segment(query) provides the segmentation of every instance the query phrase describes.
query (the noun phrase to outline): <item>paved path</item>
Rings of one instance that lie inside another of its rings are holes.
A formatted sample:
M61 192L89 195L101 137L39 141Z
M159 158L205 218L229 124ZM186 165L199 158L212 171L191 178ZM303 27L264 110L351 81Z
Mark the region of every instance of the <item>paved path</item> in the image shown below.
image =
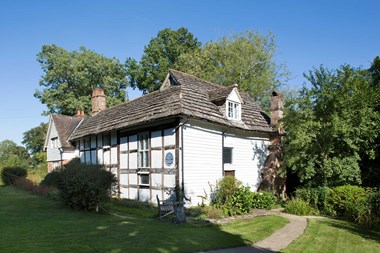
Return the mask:
M276 214L289 220L289 223L279 230L274 233L270 236L263 240L258 242L251 246L245 246L233 248L224 249L209 251L206 253L262 253L277 252L285 248L293 241L303 234L306 228L307 224L307 218L314 218L310 216L306 217L282 213L281 210L269 210L261 215L271 215Z

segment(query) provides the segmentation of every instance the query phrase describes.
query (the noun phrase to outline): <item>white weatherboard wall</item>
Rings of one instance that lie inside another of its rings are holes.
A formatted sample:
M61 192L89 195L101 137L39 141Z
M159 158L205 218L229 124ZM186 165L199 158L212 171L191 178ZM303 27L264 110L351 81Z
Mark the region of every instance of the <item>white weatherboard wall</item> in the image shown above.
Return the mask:
M202 204L202 200L200 196L210 196L210 190L209 183L214 185L216 181L222 177L222 143L221 132L213 131L203 128L186 125L187 126L183 126L183 135L184 181L185 193L186 197L191 198L191 202L190 205Z
M58 147L62 147L61 146L61 143L59 137L58 137L58 133L54 123L55 122L51 120L51 128L49 133L49 137L47 143L47 161L56 161L61 160L61 156ZM58 146L57 148L52 148L51 143L51 139L54 138L58 138Z
M259 178L259 171L263 166L268 153L267 149L269 142L268 140L251 137L246 137L230 135L226 135L224 138L224 147L232 147L232 164L224 164L224 170L235 170L235 177L245 185L250 187L252 191L257 189Z
M252 191L256 191L259 181L259 172L262 168L268 153L267 148L269 144L269 138L264 137L248 136L241 134L225 134L223 137L222 130L215 126L215 130L211 130L212 126L199 125L193 122L183 126L184 176L185 196L192 199L190 205L202 204L202 199L200 196L207 197L210 201L210 184L215 186L217 180L220 180L223 176L223 144L222 137L224 140L224 147L229 147L233 148L232 155L232 164L224 164L224 170L235 170L235 177L245 185L248 185Z

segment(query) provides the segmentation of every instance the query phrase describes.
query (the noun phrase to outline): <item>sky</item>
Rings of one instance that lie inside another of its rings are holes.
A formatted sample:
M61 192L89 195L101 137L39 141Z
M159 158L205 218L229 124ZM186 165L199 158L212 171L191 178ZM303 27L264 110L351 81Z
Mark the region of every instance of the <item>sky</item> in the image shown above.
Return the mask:
M35 1L0 0L0 142L8 138L20 145L25 131L37 126L42 122L48 122L48 117L40 114L47 108L33 95L36 90L40 90L39 81L43 73L39 64L35 59L44 44L55 44L70 51L78 49L83 46L107 57L115 57L123 62L129 57L140 59L145 46L161 30L167 28L176 29L186 27L203 43L236 33L251 30L266 34L272 32L276 37L278 52L274 59L279 64L285 64L291 75L291 79L285 84L291 87L300 87L305 81L303 73L322 64L330 68L336 68L346 63L356 67L368 68L374 57L380 55L380 24L379 19L380 1L323 0L313 1L282 1L236 0L200 1L196 0L150 1L113 1L81 0L53 1L33 0ZM130 99L140 96L141 91L128 89Z

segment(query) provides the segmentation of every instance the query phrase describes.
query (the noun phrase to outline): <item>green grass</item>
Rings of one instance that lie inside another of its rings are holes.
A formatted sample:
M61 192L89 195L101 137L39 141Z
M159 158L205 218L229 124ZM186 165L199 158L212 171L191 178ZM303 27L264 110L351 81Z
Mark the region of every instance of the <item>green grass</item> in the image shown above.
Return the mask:
M155 220L151 217L157 210L146 207L132 208L121 207L117 204L111 205L112 211L124 217L115 216L110 214L88 213L68 210L62 207L59 202L25 192L13 187L3 186L0 190L0 252L134 252L193 252L205 250L238 246L258 241L269 235L286 224L287 220L277 216L260 217L247 221L242 221L220 226L216 225L188 223L184 225L176 225L169 222Z
M351 253L355 252L359 253L363 252L368 253L376 253L380 252L380 228L372 229L365 228L348 221L323 218L325 219L313 219L309 220L307 229L303 235L297 240L292 243L284 250L282 252L286 253L303 252L313 252L340 253L342 252L347 253Z

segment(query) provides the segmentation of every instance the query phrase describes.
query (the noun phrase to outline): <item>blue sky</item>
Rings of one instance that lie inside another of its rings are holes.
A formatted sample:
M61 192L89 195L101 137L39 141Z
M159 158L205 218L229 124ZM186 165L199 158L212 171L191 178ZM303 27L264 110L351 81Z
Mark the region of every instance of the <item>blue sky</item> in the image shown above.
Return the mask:
M140 58L144 47L157 32L165 28L177 29L182 26L188 28L202 43L245 30L252 30L267 34L270 30L277 37L278 53L275 58L277 63L285 63L293 78L287 84L291 86L300 86L304 81L302 74L313 67L322 64L331 68L335 68L345 63L355 66L368 67L375 56L380 54L380 24L379 19L380 1L326 1L322 0L316 1L204 1L191 0L163 1L49 1L37 0L33 1L1 0L0 6L0 140L10 139L20 144L22 140L22 133L49 119L40 115L45 108L33 95L36 89L40 89L38 84L42 71L35 57L44 44L56 44L68 50L78 49L81 45L109 57L116 57L123 63L127 57ZM140 95L140 91L129 91L129 98L134 98Z

